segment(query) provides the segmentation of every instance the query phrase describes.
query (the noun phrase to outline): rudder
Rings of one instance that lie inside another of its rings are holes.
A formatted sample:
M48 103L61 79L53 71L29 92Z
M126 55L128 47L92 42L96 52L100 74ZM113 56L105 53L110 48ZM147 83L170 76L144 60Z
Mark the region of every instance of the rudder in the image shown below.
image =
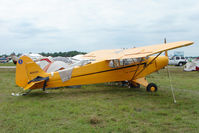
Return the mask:
M21 87L24 88L25 88L25 87L28 83L28 82L36 77L41 75L45 73L40 67L40 66L35 63L32 59L26 56L21 56L23 57L20 57L17 63L16 68L16 84Z

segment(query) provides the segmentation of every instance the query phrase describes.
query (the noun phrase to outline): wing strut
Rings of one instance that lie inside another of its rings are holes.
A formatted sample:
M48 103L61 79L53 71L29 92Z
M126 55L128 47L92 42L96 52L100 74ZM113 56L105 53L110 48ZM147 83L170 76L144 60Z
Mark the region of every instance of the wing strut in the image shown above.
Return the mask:
M160 52L157 56L152 59L150 63L146 64L146 66L136 75L138 68L136 71L132 79L132 80L146 69L149 65L153 63L154 60L158 57L159 57L159 55L163 52ZM140 64L141 64L141 63L140 62Z
M131 81L134 79L139 68L141 63L143 60L143 58L141 58L141 61L140 61L138 66L135 72L135 73L132 78Z

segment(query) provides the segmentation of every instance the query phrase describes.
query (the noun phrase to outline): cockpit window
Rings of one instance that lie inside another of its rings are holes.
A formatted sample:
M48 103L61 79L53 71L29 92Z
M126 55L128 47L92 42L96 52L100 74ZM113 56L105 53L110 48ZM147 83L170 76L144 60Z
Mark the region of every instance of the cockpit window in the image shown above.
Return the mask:
M122 59L118 60L120 59L115 59L110 61L109 64L110 67L115 68L128 65L136 63L141 62L142 58L130 58L128 59Z

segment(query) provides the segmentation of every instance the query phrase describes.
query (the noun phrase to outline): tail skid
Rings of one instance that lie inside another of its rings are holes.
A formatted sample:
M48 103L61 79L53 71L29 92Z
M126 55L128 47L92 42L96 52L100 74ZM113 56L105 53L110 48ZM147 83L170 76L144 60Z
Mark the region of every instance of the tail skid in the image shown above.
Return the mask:
M33 90L30 89L28 90L23 92L17 93L11 93L12 96L24 96L28 94Z

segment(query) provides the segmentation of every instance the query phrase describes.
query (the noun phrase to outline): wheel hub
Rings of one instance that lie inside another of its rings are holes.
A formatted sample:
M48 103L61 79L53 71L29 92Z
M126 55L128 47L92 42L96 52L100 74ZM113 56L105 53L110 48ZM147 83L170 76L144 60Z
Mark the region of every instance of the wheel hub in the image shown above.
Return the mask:
M151 87L151 92L154 92L155 91L155 87Z

